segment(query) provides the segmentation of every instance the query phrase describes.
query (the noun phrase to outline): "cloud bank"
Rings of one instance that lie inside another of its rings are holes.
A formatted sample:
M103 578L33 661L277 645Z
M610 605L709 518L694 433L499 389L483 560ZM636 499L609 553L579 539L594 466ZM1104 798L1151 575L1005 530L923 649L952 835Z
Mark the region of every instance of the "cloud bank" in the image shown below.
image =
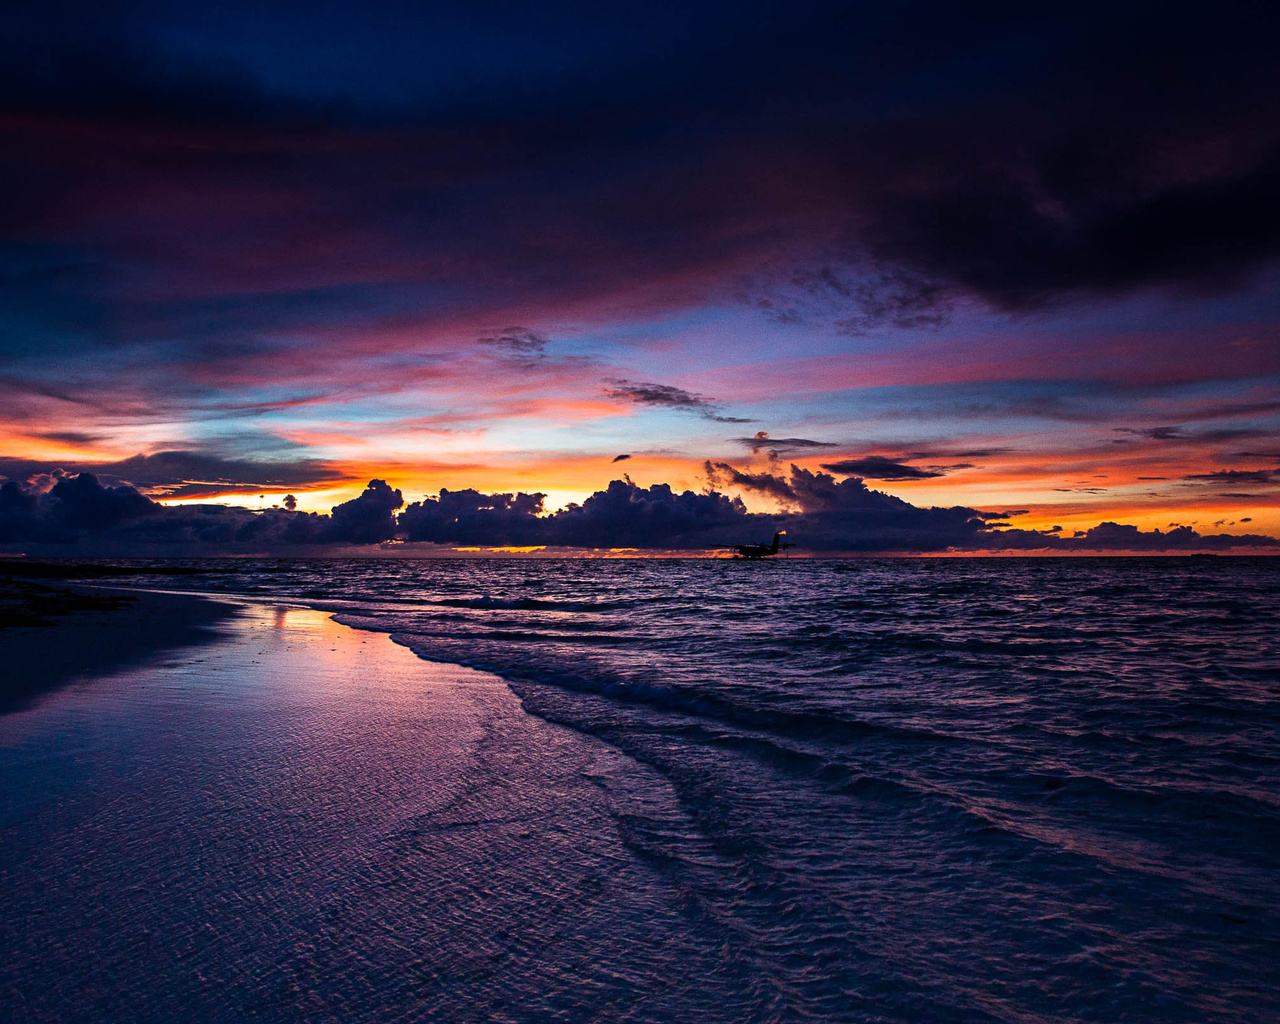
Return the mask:
M1280 539L1258 534L1201 534L1185 525L1165 532L1107 522L1073 535L1011 528L1006 520L1018 512L984 512L962 506L922 508L870 488L857 476L841 480L792 465L788 475L739 471L724 463L707 463L712 486L731 486L773 496L789 509L774 515L751 513L740 499L716 490L679 492L664 483L642 488L629 480L615 480L582 502L546 515L543 494L443 490L406 506L401 491L375 478L356 499L335 506L329 515L274 509L259 512L229 506L162 506L127 485L105 486L90 472L63 479L43 493L9 480L0 485L0 544L11 550L29 546L80 554L137 552L193 555L229 551L303 553L335 546L368 547L394 541L453 547L541 547L574 549L701 550L751 542L783 528L800 551L875 554L997 551L1078 552L1280 551Z
M73 463L7 458L0 458L0 476L18 480L42 480L49 484L85 471L107 483L132 487L159 498L201 498L235 493L252 494L268 490L305 490L349 481L345 474L324 460L304 458L286 462L277 462L230 458L213 453L187 450L169 450L147 455L140 454L112 463L95 463L91 470Z

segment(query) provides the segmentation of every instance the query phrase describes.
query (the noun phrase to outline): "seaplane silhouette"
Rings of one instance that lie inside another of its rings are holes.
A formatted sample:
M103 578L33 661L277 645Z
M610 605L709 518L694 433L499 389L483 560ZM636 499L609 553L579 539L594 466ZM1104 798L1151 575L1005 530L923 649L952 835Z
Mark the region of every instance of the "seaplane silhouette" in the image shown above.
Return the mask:
M736 558L757 560L776 555L781 551L795 545L779 543L785 534L786 530L775 533L771 544L759 544L737 545L732 547L737 553Z

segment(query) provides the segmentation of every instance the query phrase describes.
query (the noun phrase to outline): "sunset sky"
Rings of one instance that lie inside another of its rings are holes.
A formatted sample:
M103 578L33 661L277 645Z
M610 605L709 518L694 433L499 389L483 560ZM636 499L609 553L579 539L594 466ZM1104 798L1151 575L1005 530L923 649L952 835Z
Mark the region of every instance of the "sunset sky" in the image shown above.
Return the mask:
M1020 529L1078 531L1108 520L1149 530L1280 534L1280 17L1272 4L1221 4L1187 15L1155 5L737 4L378 4L361 10L327 4L17 4L0 32L0 473L34 495L83 470L158 499L270 506L292 492L304 511L325 511L383 478L412 502L445 489L544 492L548 511L582 500L625 474L638 485L721 491L760 513L786 510L786 494L756 481L802 469L850 478L914 504L1017 512Z

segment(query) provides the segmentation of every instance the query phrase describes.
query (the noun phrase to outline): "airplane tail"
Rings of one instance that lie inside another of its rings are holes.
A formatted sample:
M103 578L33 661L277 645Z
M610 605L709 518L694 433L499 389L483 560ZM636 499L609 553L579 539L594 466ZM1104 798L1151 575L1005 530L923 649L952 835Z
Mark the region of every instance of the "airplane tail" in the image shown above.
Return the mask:
M786 530L775 533L772 544L771 553L776 554L778 553L780 546L780 540L783 535L785 535Z

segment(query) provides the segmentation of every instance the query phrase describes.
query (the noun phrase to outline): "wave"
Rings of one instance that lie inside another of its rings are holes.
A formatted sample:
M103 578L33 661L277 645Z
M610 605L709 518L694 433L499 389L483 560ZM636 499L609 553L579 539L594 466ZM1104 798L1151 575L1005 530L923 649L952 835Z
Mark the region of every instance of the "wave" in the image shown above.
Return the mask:
M392 631L391 638L427 660L454 662L500 676L517 688L525 682L553 687L559 690L605 698L618 703L713 720L751 729L807 740L853 742L871 739L917 744L981 743L985 741L921 728L827 714L748 704L725 696L713 689L670 685L651 679L627 677L600 668L590 675L529 651L502 658L481 652L466 653L420 634ZM357 627L365 624L352 616L338 616L338 621ZM518 638L535 640L550 639L541 634L525 633ZM508 633L487 639L512 640ZM385 633L388 628L374 626Z
M322 605L345 624L386 633L421 657L482 669L505 679L530 713L613 747L617 771L598 781L625 844L687 897L690 916L722 926L761 967L755 976L783 991L833 991L829 1020L852 1007L843 988L901 992L904 978L935 979L968 1009L919 1019L1059 1019L1065 992L1075 999L1072 1019L1149 1020L1151 985L1133 978L1160 978L1166 1020L1249 1019L1211 1012L1203 979L1243 979L1235 991L1270 991L1280 927L1264 909L1280 904L1275 855L1280 829L1280 576L1272 563L1242 561L1216 567L1219 578L1140 560L1045 561L796 562L769 580L691 563L309 563L257 576L248 566L226 584ZM1015 961L1022 981L994 985L972 978L1004 978Z
M542 599L531 597L495 598L487 595L482 597L449 599L441 598L425 603L442 607L490 610L544 611L578 613L595 613L626 609L635 606L636 601L582 601Z

